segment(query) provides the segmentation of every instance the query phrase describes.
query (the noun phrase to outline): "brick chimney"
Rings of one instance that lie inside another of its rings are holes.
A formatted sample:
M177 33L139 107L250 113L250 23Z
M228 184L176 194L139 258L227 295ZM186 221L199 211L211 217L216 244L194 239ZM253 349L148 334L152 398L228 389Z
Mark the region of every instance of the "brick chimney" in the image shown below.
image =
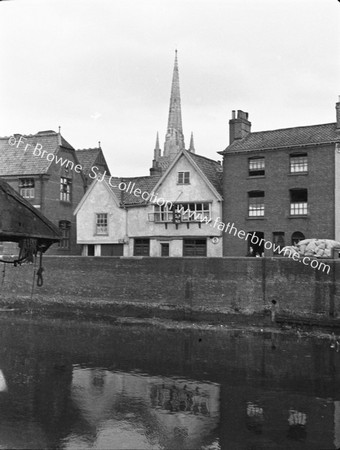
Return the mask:
M240 110L237 111L237 118L236 115L236 111L232 110L232 118L229 122L229 144L231 144L234 140L241 139L245 137L250 133L251 129L251 123L248 119L248 113Z
M339 131L340 129L340 97L339 95L339 100L336 104L336 127Z

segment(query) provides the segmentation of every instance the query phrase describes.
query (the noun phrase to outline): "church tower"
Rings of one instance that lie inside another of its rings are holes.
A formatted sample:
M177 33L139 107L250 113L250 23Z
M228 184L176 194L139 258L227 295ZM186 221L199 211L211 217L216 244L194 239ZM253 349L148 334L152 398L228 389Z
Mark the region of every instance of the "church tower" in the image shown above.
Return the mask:
M181 101L180 95L179 76L177 53L175 49L175 57L171 89L170 101L167 131L165 138L163 155L161 155L161 150L159 147L159 140L157 132L156 146L154 152L154 157L151 170L150 168L150 175L162 174L162 173L169 165L179 152L185 149L184 138L182 126ZM194 151L193 142L193 137L191 137L190 147L189 151Z

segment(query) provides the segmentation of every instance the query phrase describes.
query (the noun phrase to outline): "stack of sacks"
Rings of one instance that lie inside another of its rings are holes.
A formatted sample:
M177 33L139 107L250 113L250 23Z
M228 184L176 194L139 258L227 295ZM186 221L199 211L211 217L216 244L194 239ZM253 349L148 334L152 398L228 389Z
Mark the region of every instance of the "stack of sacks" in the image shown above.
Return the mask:
M322 258L327 258L332 257L333 252L333 248L340 248L340 242L334 240L326 239L307 239L300 241L297 245L298 250L301 256L312 256Z
M293 246L285 246L283 250L283 253L280 253L287 257L293 257L293 255L296 255L296 257L300 257L300 253L298 251L297 247Z
M326 239L304 239L294 246L289 246L285 247L284 255L291 257L294 253L298 253L300 257L307 256L321 258L329 258L333 256L333 248L340 248L340 242L334 240Z

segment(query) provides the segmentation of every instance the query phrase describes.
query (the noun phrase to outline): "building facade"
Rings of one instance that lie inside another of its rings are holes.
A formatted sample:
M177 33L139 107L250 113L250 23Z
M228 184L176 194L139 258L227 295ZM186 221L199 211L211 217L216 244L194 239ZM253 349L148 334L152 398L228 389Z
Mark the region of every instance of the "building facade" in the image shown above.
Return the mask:
M52 245L47 254L67 255L80 254L81 248L76 241L76 222L73 214L76 206L80 201L84 194L88 183L87 178L87 164L83 167L80 161L85 154L88 160L92 157L93 162L103 159L101 149L89 149L92 151L76 151L59 133L50 130L38 132L34 135L16 135L0 138L0 176L36 208L40 210L50 221L58 227L62 234L62 240L57 244Z
M111 177L95 180L76 209L78 243L83 245L83 255L96 256L222 256L221 232L213 226L212 217L221 217L222 201L220 180L222 173L222 167L214 161L182 150L163 175L120 179Z
M251 124L248 119L248 113L241 111L233 112L233 116L229 123L230 127L230 145L222 152L224 172L223 177L223 220L225 224L230 223L233 227L223 234L224 247L223 256L261 255L272 256L274 251L264 246L265 240L280 246L291 245L305 238L325 238L339 240L340 236L340 159L340 103L336 103L336 123L289 128L259 132L251 132ZM240 239L236 233L240 230L258 237L253 239L254 245L249 239Z
M214 227L212 220L222 215L222 167L220 163L196 154L192 134L189 149L185 150L182 123L177 54L176 52L171 89L168 124L163 153L160 148L158 133L150 176L131 178L97 177L76 209L78 243L83 245L83 255L100 256L162 256L166 257L191 256L222 256L222 248L221 231Z

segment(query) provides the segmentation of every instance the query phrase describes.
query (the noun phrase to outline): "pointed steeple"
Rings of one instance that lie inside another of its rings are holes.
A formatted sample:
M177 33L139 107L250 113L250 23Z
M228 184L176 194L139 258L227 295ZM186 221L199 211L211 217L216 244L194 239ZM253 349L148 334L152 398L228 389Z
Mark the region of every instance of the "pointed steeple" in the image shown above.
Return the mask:
M156 138L156 142L154 152L154 159L157 160L158 160L161 155L161 150L159 144L159 133L157 132Z
M180 151L185 148L184 141L183 131L182 127L181 104L180 92L178 63L177 54L177 49L175 52L175 58L172 81L169 111L167 132L165 140L164 149L164 156L168 156L173 157Z
M189 149L188 151L194 153L195 153L194 140L193 136L193 132L191 132L190 144Z

